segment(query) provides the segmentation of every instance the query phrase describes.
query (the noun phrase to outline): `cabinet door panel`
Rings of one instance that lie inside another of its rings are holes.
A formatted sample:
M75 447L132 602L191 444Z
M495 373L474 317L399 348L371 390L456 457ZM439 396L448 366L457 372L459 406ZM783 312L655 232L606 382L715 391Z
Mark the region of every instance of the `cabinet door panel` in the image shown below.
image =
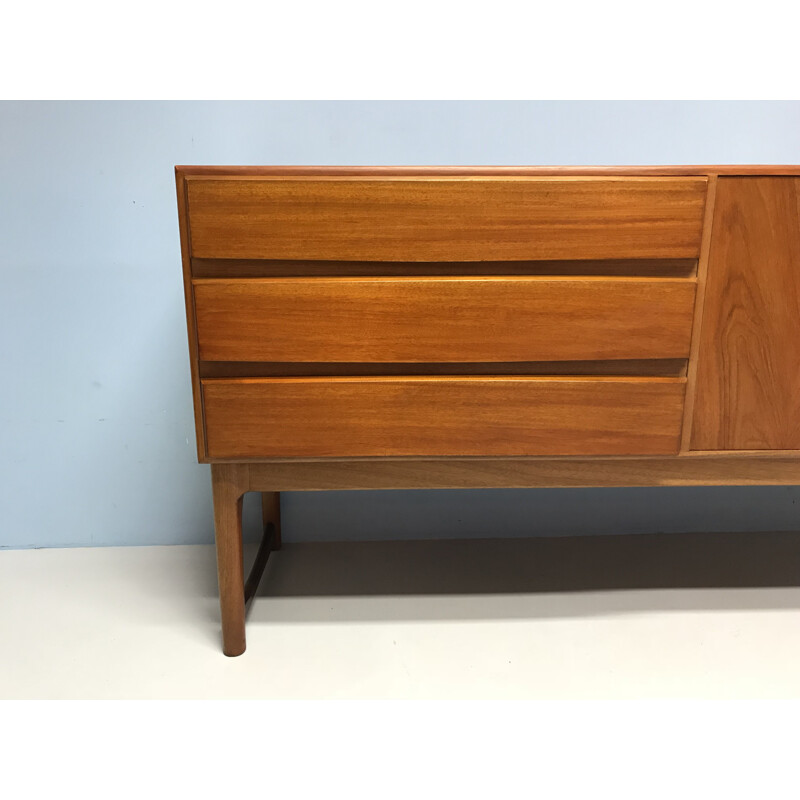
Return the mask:
M700 343L691 446L692 450L733 450L800 449L800 179L787 177L720 177L718 184Z

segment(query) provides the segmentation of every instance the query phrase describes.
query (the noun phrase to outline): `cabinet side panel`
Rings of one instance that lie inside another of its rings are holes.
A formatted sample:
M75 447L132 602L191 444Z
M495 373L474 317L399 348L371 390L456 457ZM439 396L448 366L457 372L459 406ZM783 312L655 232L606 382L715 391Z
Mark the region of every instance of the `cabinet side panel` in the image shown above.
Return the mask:
M185 300L194 414L198 460L202 463L206 461L206 448L204 419L198 367L198 351L194 296L191 275L191 250L188 217L185 174L176 167L176 188Z
M800 450L800 179L787 177L721 177L718 181L697 373L696 394L691 441L691 450Z

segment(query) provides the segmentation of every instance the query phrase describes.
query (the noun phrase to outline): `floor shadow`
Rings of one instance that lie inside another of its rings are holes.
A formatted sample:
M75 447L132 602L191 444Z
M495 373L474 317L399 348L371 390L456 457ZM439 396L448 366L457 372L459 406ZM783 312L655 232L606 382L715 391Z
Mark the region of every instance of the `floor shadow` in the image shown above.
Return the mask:
M511 616L552 616L660 609L800 608L800 591L760 592L707 591L763 588L786 589L800 588L800 532L773 533L738 533L658 534L510 539L321 543L284 545L282 550L272 554L253 605L254 619L278 621L284 612L271 613L268 598L393 598L399 603L398 612L416 617L461 616L494 617L499 606L488 603L486 596L531 595L535 605L523 604ZM348 618L378 619L383 612L373 604L371 609L348 603L349 611L341 611ZM306 603L308 619L319 618L319 610ZM286 617L296 620L304 617L299 605ZM446 599L456 595L463 601L460 610ZM645 599L640 590L676 590L697 590L688 592L650 591ZM423 596L431 601L426 604L407 602ZM256 553L251 546L246 559L246 567ZM535 602L536 596L549 598L547 602Z

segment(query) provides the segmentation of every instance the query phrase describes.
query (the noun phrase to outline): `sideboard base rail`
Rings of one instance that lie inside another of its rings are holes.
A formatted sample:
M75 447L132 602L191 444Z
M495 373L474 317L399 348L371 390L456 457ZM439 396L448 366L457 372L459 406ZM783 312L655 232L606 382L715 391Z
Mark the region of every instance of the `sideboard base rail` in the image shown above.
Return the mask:
M573 488L608 487L800 485L800 451L689 454L680 456L626 457L403 458L385 459L292 460L243 463L238 466L247 470L247 491L379 490L384 489Z

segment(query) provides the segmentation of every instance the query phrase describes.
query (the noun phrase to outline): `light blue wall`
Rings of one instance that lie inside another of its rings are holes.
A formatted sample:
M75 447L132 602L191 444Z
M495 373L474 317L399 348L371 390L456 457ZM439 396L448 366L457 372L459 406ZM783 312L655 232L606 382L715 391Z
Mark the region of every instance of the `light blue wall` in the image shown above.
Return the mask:
M663 102L202 102L196 103L68 102L26 103L0 102L0 381L0 547L210 542L212 538L209 469L196 464L173 177L174 164L576 164L800 163L800 103ZM284 512L286 539L515 535L601 531L800 529L800 491L793 488L674 489L286 494ZM254 503L248 502L248 525L255 528Z

